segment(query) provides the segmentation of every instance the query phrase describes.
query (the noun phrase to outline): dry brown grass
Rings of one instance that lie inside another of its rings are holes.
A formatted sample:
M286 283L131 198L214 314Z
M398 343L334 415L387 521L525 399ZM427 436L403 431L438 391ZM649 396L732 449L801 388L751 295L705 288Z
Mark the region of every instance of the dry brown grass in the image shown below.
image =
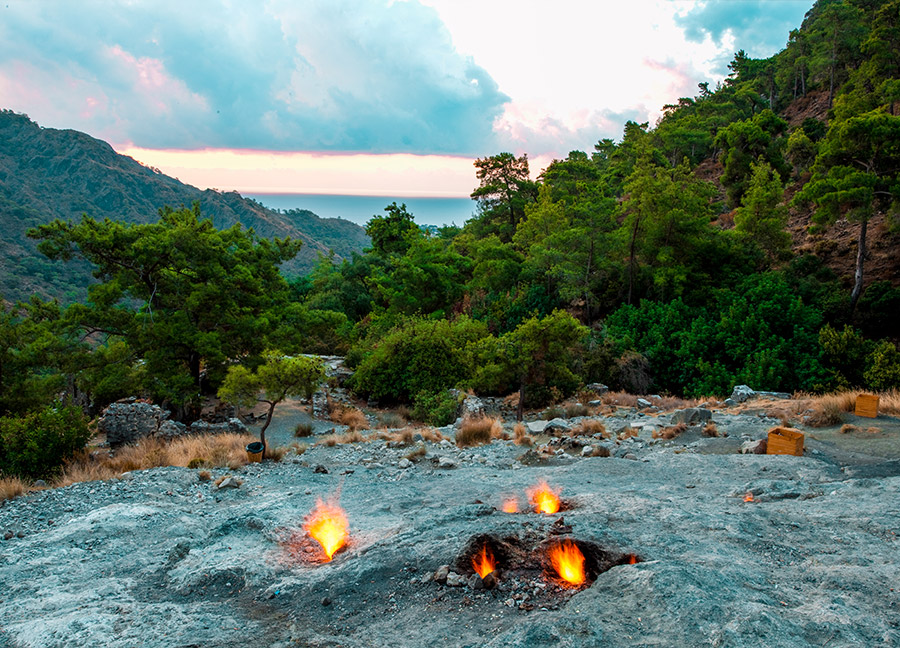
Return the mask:
M594 419L587 419L580 422L573 430L573 435L592 436L599 433L604 438L609 438L612 436L607 431L604 425L601 421Z
M827 427L842 424L844 421L844 413L851 410L846 407L845 399L842 394L824 396L812 403L812 413L804 419L805 424L811 427ZM856 403L854 398L852 407Z
M289 447L285 446L279 446L272 448L267 448L266 453L266 459L276 462L280 462L289 451Z
M169 441L145 437L136 444L123 447L114 452L100 453L81 452L65 465L59 478L54 481L54 486L58 487L80 482L113 479L125 472L165 466L187 467L192 464L213 467L227 467L233 470L242 466L248 462L245 446L256 439L250 435L228 434L213 435L191 435Z
M16 477L4 477L0 479L0 502L13 499L27 492L28 488L24 481Z
M503 440L510 440L510 435L504 430L501 418L495 418L492 423L490 433L492 439Z
M633 407L637 405L638 396L622 391L615 392L608 392L601 397L604 404L608 405L628 407Z
M597 445L593 447L591 455L593 457L610 457L611 455L610 449L604 446Z
M496 420L488 418L476 418L474 419L467 419L463 421L459 430L456 435L456 444L460 447L468 447L490 443L492 438L491 431Z
M660 438L666 440L672 440L687 430L688 426L684 423L680 423L676 425L665 427L659 430L655 430L652 434L652 438Z
M323 436L315 445L320 445L328 447L333 447L340 444L360 443L368 440L362 433L357 430L352 429L342 433L336 433Z
M566 418L572 418L588 416L590 412L589 408L585 405L581 403L574 403L566 405L565 410Z
M207 470L203 470L198 473L198 481L210 481L212 477L211 472Z
M415 462L423 458L427 455L427 450L424 444L416 447L415 449L404 455L406 459Z
M332 421L346 426L352 430L356 430L369 429L369 423L362 411L354 408L340 408L331 415Z
M514 428L514 443L517 445L529 447L534 446L534 439L528 433L526 426L521 423L517 423Z
M717 426L713 421L707 422L702 431L702 434L707 437L720 437L719 432Z
M624 440L631 437L637 437L639 434L637 429L629 427L627 427L619 432L617 436L618 440Z
M379 415L378 420L378 427L382 429L396 429L404 427L407 423L407 419L393 412L386 412Z

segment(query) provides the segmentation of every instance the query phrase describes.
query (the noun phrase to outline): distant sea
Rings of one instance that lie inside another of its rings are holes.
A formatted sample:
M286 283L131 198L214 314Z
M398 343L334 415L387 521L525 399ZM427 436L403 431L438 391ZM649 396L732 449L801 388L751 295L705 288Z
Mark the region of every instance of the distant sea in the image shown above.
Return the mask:
M413 215L417 224L440 226L454 224L461 226L473 215L475 204L470 198L436 198L339 195L309 194L255 194L249 193L244 195L255 200L272 209L306 209L323 218L342 218L364 226L374 215L385 215L384 208L392 202L405 203L408 211Z

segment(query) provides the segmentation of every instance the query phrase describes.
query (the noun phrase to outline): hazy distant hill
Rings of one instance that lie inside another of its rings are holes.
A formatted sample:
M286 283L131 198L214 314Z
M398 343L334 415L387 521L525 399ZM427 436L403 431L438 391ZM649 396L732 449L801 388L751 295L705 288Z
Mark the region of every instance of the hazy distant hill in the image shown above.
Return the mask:
M159 207L166 205L177 207L199 201L203 215L212 219L216 227L223 228L238 222L265 237L302 238L304 245L299 255L282 269L289 275L300 274L311 268L319 252L327 253L332 249L341 258L363 249L369 242L364 230L352 222L340 219L322 219L311 212L277 213L234 192L201 191L118 153L107 143L77 131L43 128L24 115L3 109L0 113L0 284L0 296L8 300L24 299L33 293L70 299L82 296L89 274L87 267L51 262L37 252L35 244L24 235L28 228L57 218L78 220L83 213L99 219L106 218L140 223L155 221Z

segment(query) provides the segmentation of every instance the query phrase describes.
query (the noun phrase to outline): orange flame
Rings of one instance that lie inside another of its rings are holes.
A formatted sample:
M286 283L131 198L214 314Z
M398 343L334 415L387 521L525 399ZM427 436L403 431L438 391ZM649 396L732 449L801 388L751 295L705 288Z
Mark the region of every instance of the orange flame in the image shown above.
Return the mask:
M744 498L744 502L752 502L754 501L754 497L752 493L751 492L747 492Z
M495 570L496 564L494 556L486 544L482 548L480 553L472 557L472 564L474 569L482 579Z
M629 556L629 560L628 564L633 565L637 563L637 557L633 554Z
M529 498L535 508L536 512L552 515L559 511L560 507L560 500L556 492L552 490L546 481L541 481L539 484L528 491Z
M502 507L502 511L506 513L518 513L518 500L514 498L509 498L504 500Z
M553 567L559 575L562 580L571 585L576 587L582 585L586 579L584 568L584 563L585 559L583 554L576 544L569 540L566 540L561 543L554 545L550 550L550 559Z
M326 562L330 561L335 553L346 544L349 536L349 524L344 510L335 503L327 503L319 499L315 508L306 519L305 528L308 534L320 544L326 556Z

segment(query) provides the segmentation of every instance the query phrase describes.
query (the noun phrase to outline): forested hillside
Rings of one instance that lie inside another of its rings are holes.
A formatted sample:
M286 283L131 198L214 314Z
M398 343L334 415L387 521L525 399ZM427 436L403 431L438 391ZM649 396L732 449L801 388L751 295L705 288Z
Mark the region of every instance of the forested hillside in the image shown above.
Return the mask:
M409 402L417 418L437 424L455 411L454 387L500 396L518 392L526 406L542 406L597 381L636 393L725 394L738 382L768 390L892 389L900 386L898 237L895 217L900 191L900 1L824 0L816 3L780 53L758 61L737 51L727 81L666 107L658 124L625 123L621 140L604 139L551 164L532 181L527 156L499 153L475 161L477 215L463 226L423 232L404 205L392 204L366 225L372 247L348 258L321 256L310 273L287 282L276 269L294 256L297 246L258 238L236 228L218 230L250 209L258 236L290 232L286 219L229 195L198 191L201 210L166 210L157 223L152 217L184 185L119 157L93 140L89 156L82 135L41 130L20 116L3 113L4 131L66 141L70 155L19 157L11 167L8 135L3 137L4 228L15 218L37 226L52 203L69 217L94 208L135 214L133 222L48 223L29 231L47 258L93 266L98 279L87 300L64 309L36 301L25 308L5 309L0 320L0 413L24 416L66 394L90 408L136 392L166 404L185 419L196 415L202 394L214 393L234 359L254 369L268 351L348 354L356 394L386 402ZM76 166L127 168L110 187L105 173L78 175L80 184L50 184ZM18 256L22 239L4 237Z
M106 218L135 223L146 223L158 219L158 210L165 205L177 208L199 202L202 212L220 229L239 222L264 237L290 237L305 242L296 258L286 262L284 269L290 276L308 271L320 253L327 254L332 249L339 258L346 258L368 244L363 230L351 222L338 219L321 219L310 212L277 213L234 192L202 191L140 164L132 158L118 154L106 143L76 131L42 128L26 116L0 110L0 225L4 233L0 241L0 295L8 300L26 299L33 293L71 300L84 297L90 271L86 265L66 266L51 262L36 252L35 245L25 237L27 229L57 218L78 220L84 214L99 220Z

